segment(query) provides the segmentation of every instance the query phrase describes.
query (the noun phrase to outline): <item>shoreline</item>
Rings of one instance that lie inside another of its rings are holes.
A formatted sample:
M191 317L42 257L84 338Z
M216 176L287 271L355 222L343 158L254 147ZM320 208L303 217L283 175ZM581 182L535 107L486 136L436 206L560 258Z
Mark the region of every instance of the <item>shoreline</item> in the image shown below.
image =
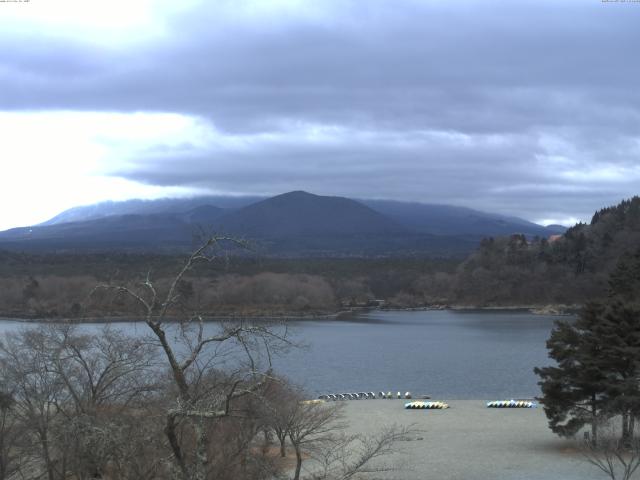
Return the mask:
M350 316L374 311L391 312L434 311L470 311L479 311L488 312L492 311L507 312L528 312L535 315L548 316L574 316L581 310L581 305L550 305L494 306L442 305L434 305L432 306L410 307L353 307L347 310L339 310L332 312L305 313L285 312L281 314L238 314L202 315L205 322L233 321L247 319L261 321L294 321L317 320L339 320ZM52 317L43 315L11 313L0 313L0 321L15 321L29 323L49 322L58 323L132 323L144 322L144 317L118 316L66 317ZM166 319L170 322L177 321L177 319Z
M39 323L43 322L62 323L144 323L144 317L121 316L107 316L85 317L72 318L66 317L58 317L36 316L28 315L18 316L18 314L0 314L0 321L14 321L26 323ZM294 314L272 315L209 315L203 316L204 323L212 322L246 320L269 321L282 321L327 320L354 313L349 311L340 311L335 313L317 314ZM178 319L167 317L165 321L169 323L178 322Z
M511 305L507 306L493 305L488 306L466 305L443 305L416 307L384 307L376 309L382 311L427 311L438 310L461 311L509 311L518 312L527 311L536 315L550 315L569 316L574 315L581 310L582 305L549 304L539 305Z

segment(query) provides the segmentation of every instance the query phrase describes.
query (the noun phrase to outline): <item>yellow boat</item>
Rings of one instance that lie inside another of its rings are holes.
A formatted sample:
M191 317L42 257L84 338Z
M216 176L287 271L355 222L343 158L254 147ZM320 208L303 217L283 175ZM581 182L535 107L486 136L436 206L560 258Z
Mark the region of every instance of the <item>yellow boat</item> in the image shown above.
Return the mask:
M327 402L323 399L313 399L311 400L305 400L300 402L300 404L305 405L322 404Z

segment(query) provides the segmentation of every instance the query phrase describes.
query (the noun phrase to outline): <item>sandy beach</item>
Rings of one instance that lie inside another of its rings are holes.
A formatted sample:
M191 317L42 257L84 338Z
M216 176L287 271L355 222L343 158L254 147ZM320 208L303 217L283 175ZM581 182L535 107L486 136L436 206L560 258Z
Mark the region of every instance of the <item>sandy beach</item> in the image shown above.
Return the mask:
M389 461L403 469L380 477L391 479L474 480L478 479L507 480L593 480L606 478L601 472L586 462L574 448L572 441L560 439L550 431L542 408L528 409L486 409L486 400L447 401L452 408L445 410L404 410L405 400L362 400L346 402L345 415L352 433L372 433L383 424L413 425L422 431L397 445L403 454L394 455Z

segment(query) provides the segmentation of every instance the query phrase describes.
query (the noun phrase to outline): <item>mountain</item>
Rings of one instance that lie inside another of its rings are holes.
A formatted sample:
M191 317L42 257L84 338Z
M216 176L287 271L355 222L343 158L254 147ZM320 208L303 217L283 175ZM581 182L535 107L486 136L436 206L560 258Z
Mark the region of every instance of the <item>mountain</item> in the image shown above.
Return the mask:
M437 235L472 236L477 238L521 233L531 236L546 236L563 233L567 228L559 225L542 226L517 217L500 215L457 206L396 201L359 199L358 202L383 215L395 223L412 231ZM93 205L76 207L65 211L40 225L53 225L71 222L76 222L121 215L134 214L140 215L157 214L178 214L189 215L190 211L206 207L221 209L221 211L211 215L200 215L199 220L208 225L219 217L218 213L228 213L268 199L267 197L249 196L203 196L190 198L169 198L154 200L131 200L120 202L104 202ZM229 226L238 227L236 220L229 219ZM298 195L304 192L289 192ZM341 197L317 197L322 198L343 198Z
M39 225L53 225L72 222L79 222L107 217L133 214L142 215L186 213L199 207L208 206L225 209L237 209L263 199L265 197L247 196L201 196L186 198L166 198L151 200L134 199L120 202L108 201L86 206L80 206L69 209L44 222Z
M177 216L163 214L145 215L130 214L112 216L91 220L11 229L0 233L0 248L16 250L103 250L126 249L153 249L167 247L189 246L191 242L190 226Z
M557 225L546 227L516 217L487 213L464 207L446 205L413 203L382 200L361 200L364 204L390 218L407 228L415 231L439 235L463 235L480 237L509 235L518 233L533 236L537 235L543 237L564 232L566 228Z
M545 229L553 235L560 235L564 233L569 229L563 225L551 224L546 226L545 225Z
M319 196L298 190L270 198L250 197L200 197L185 199L133 200L122 202L107 202L70 209L39 225L0 232L0 249L29 250L186 250L192 246L194 233L218 232L246 238L255 242L256 250L266 254L304 256L372 256L409 255L462 256L473 250L481 238L515 233L545 237L562 229L549 229L515 217L507 217L460 207L374 200L358 201L342 197Z
M226 210L221 208L210 205L201 205L180 215L180 217L190 224L197 224L205 226L214 224L221 217L226 213Z
M227 214L217 221L220 230L234 234L239 234L261 238L283 238L291 236L337 236L408 233L408 230L387 217L356 201L341 197L320 196L301 191L295 191L273 197L253 204Z

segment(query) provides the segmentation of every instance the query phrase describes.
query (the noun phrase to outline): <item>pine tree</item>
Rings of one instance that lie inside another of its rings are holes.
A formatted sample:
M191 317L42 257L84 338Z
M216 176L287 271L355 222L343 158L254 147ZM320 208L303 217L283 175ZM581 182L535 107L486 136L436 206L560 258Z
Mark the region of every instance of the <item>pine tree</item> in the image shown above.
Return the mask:
M605 412L606 386L606 376L599 365L600 343L592 334L604 310L602 304L590 303L584 309L576 322L562 321L557 322L547 343L550 357L557 362L557 366L535 368L534 372L541 377L540 384L543 396L541 399L551 430L559 435L569 437L574 435L586 425L591 425L592 441L597 443L597 427L601 414Z
M635 418L640 415L640 310L634 306L617 301L612 301L608 304L592 303L585 306L578 319L573 323L566 321L557 323L547 343L550 357L557 362L557 366L534 369L541 378L540 384L543 394L542 400L551 430L562 436L572 436L587 424L591 426L593 442L597 442L597 425L601 419L619 415L622 419L622 440L628 442L633 435Z
M616 268L611 274L609 280L609 298L616 299L629 303L640 303L640 248L633 254L622 255L618 261Z
M629 442L633 435L635 419L640 413L640 310L629 304L625 304L619 301L615 301L609 305L596 326L593 336L602 346L598 360L602 371L606 373L605 383L606 409L610 415L620 415L622 420L622 442Z

